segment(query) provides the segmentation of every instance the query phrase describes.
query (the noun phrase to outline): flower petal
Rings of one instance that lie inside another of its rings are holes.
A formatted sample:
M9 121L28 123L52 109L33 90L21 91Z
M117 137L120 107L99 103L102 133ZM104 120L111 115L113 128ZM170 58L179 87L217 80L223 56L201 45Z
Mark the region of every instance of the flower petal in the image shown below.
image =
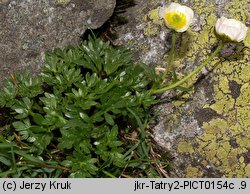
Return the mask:
M194 14L193 10L190 8L186 6L183 6L177 3L171 3L168 7L164 8L163 6L160 10L159 13L160 18L163 18L167 27L173 29L178 32L183 32L187 30L192 21Z
M233 19L228 19L224 17L220 17L222 18L218 19L215 25L216 32L219 36L223 37L227 37L232 41L238 42L242 41L246 37L248 28L241 22L237 20Z

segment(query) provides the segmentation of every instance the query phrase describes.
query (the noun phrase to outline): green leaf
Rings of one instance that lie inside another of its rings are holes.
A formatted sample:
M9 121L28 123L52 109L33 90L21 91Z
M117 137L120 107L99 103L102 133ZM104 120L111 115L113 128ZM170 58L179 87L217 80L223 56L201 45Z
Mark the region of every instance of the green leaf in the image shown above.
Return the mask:
M16 144L10 143L0 143L0 149L10 148L16 146Z
M44 118L41 114L37 113L33 113L32 116L34 120L34 122L38 125L42 125L46 123L44 122L46 122Z
M12 162L11 164L11 159L10 158L6 158L6 157L0 155L0 162L6 165L7 166L11 166Z
M29 130L34 133L43 133L49 131L47 129L40 126L34 126L34 125L30 127Z
M75 136L72 129L72 133L69 133L71 132L67 129L62 129L60 130L62 135L62 136L63 137L59 138L58 139L59 142L58 147L64 149L69 149L73 147L73 145L77 139L77 136Z
M140 128L140 129L144 129L145 127L142 123L141 119L137 116L139 115L136 115L136 114L132 109L128 108L126 109L133 115L136 120L138 125Z
M84 121L88 123L92 123L92 121L88 115L85 113L81 112L79 113L80 117L81 119L82 117L83 121Z
M96 85L95 84L98 82L98 78L96 73L95 73L90 76L90 75L88 72L85 77L85 78L87 82L88 87L92 87Z
M24 151L14 150L14 154L15 153L21 156L30 161L37 163L44 164L44 161L40 160L39 158L25 152Z
M45 148L49 145L53 137L51 133L41 133L39 134L35 134L34 137L36 141L35 140L34 144L39 150L38 153L41 154Z
M9 177L12 173L13 175L13 176L18 172L16 171L20 172L24 171L30 168L31 167L23 166L25 167L16 168L18 169L13 169L11 168L4 172L2 172L0 173L0 177Z
M104 113L104 117L107 123L113 126L115 122L114 121L111 115L107 113Z
M7 143L6 139L3 137L4 136L0 134L0 142L5 143ZM1 147L1 143L0 145Z
M31 125L27 123L27 124L24 123L20 121L15 121L17 122L13 122L13 125L16 130L19 131L25 130L29 128L30 126Z
M30 109L33 103L28 97L25 97L22 99L25 104L28 110L29 109Z
M68 160L65 160L61 162L61 165L67 167L73 166L72 165L72 161Z
M88 100L87 100L83 102L81 101L79 102L79 106L84 110L88 110L93 106L99 105L98 104L98 103L94 101ZM78 106L78 103L77 104Z
M70 121L69 119L64 127L65 128L73 128L84 125L84 122L82 120L78 119L70 119Z
M13 109L19 114L23 114L24 113L26 109L17 107Z
M60 138L58 139L60 142L58 145L59 148L64 149L71 149L72 148L75 141L72 137L71 139L69 138L66 139L68 141L64 141L65 139L66 138Z
M116 138L117 138L118 132L118 126L116 125L112 127L109 137Z

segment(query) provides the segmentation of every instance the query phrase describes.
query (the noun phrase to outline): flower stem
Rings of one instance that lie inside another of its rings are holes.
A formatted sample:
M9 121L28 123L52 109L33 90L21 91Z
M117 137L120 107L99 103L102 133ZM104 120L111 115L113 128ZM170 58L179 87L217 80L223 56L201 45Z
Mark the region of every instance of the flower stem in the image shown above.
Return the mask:
M165 79L168 73L172 73L173 69L173 62L174 58L175 46L177 34L178 33L174 30L172 30L172 38L171 47L169 55L167 67L163 75L163 79Z
M211 61L222 49L224 45L223 43L220 43L217 47L215 51L199 66L182 79L173 84L170 85L160 89L159 89L151 92L154 94L159 93L161 93L168 90L175 88L179 86L185 82L190 78L197 73Z

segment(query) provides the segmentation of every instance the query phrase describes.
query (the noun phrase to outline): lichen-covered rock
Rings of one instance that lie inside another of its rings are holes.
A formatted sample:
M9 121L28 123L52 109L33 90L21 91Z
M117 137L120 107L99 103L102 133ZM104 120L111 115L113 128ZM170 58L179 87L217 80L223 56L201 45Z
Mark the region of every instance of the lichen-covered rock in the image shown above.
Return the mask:
M200 74L187 81L186 86L191 86L193 91L186 94L177 93L172 91L164 93L163 98L170 96L177 95L173 98L164 100L168 102L157 107L159 114L158 119L158 123L155 128L155 137L160 144L168 148L174 157L173 161L175 172L173 176L186 177L250 177L250 73L250 30L243 43L233 44L229 44L221 51L220 55L211 61L208 67L203 70ZM228 0L181 0L175 1L191 7L195 13L194 21L190 28L187 32L178 34L178 39L176 47L175 66L179 77L182 77L203 62L218 44L218 39L214 33L214 25L218 17L223 16L236 19L241 21L250 27L250 1ZM135 58L141 60L150 65L164 67L167 63L168 53L171 41L171 31L165 27L163 22L158 18L158 11L163 1L155 0L138 0L135 7L128 10L126 14L130 22L126 25L116 30L120 32L120 37L117 41L117 44L124 43L129 45L135 52ZM166 4L173 1L166 0Z
M0 79L0 83L7 74L15 70L27 68L31 69L34 73L43 62L44 51L51 50L56 47L64 47L70 44L76 44L80 39L80 37L88 27L94 29L100 27L112 15L115 5L116 0L38 0L0 0Z

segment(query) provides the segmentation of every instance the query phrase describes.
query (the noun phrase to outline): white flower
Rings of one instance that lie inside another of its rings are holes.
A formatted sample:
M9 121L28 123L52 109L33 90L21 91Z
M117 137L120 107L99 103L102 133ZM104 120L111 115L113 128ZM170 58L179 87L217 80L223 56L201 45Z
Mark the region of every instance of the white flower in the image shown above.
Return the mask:
M160 9L159 14L160 18L163 18L165 22L167 27L173 29L178 32L183 32L187 30L192 21L194 14L193 10L190 8L186 6L183 6L177 3L172 3L167 7L163 7Z
M234 19L228 19L224 17L221 17L221 18L217 20L215 27L216 33L223 38L230 39L231 41L240 42L246 38L248 28L241 22Z

